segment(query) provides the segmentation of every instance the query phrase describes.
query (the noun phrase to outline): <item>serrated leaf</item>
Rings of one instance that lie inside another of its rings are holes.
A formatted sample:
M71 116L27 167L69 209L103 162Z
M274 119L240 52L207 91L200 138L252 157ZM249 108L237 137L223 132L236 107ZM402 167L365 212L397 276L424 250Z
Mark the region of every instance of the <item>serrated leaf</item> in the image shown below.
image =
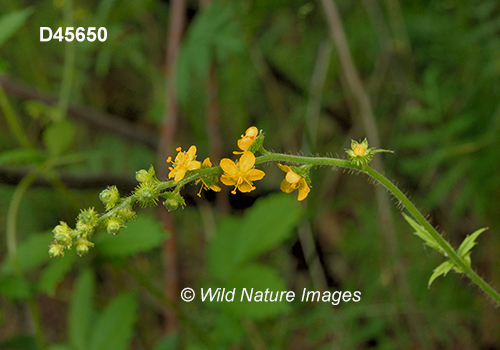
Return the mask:
M477 243L476 240L479 236L482 233L488 229L489 228L482 228L477 230L473 233L472 234L467 236L461 244L458 249L457 252L460 257L464 257Z
M281 277L270 267L259 264L250 264L239 269L225 284L227 291L235 289L235 295L234 302L226 302L215 304L235 316L259 320L277 316L290 310L290 304L284 296L281 302L273 302L255 301L260 292L265 293L266 289L273 292L273 300L277 292L288 291ZM245 287L247 294L242 294ZM248 297L251 293L250 301L248 301ZM268 294L268 301L270 299Z
M411 218L404 213L403 214L403 215L405 219L412 227L415 231L414 234L421 238L428 246L441 253L445 255L444 251L435 240L428 232L426 229Z
M436 268L433 271L433 273L430 278L428 283L428 287L429 289L431 285L435 279L441 275L446 276L446 275L455 265L452 260L447 260L441 264Z
M90 338L90 344L87 350L106 350L110 349L119 350L125 350L129 348L129 342L134 333L133 328L136 321L137 299L132 293L124 293L117 297L105 308L97 321L94 325L93 331Z
M65 253L64 257L55 259L52 260L51 264L44 269L42 274L38 285L38 289L44 292L50 296L54 295L58 284L64 277L73 265L76 259L76 253L73 251Z
M302 208L295 199L295 197L285 194L277 194L260 199L246 212L243 218L237 219L230 217L218 225L217 236L210 242L208 255L209 259L209 267L212 274L219 279L225 279L242 264L277 246L292 234L292 230L297 224L302 214Z
M89 337L92 323L92 319L94 315L93 303L93 299L95 291L95 283L93 274L91 270L87 268L87 270L82 271L74 287L69 311L68 324L68 334L70 343L73 348L77 350L87 350L89 343Z
M9 39L13 36L18 29L24 24L27 19L33 12L33 8L25 8L27 9L18 10L8 13L0 17L0 47Z
M95 247L104 255L111 257L124 257L148 251L161 246L162 242L168 237L167 232L164 231L159 221L152 216L145 215L141 215L134 221L127 223L127 228L123 228L115 237L108 234L100 235L95 242Z
M53 123L46 128L43 134L43 140L46 147L50 154L56 156L60 155L70 147L73 142L76 133L76 129L74 124L70 121L66 119L63 119Z

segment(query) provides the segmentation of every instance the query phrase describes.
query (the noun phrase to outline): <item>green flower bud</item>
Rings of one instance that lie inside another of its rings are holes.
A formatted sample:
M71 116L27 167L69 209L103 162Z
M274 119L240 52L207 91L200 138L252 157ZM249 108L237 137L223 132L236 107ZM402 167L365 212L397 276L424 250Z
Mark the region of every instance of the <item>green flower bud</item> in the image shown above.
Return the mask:
M81 238L77 240L75 244L76 246L76 253L80 256L82 256L88 253L91 246L92 248L94 245L93 243L84 238Z
M124 228L122 221L116 218L110 218L107 223L106 229L107 227L107 232L112 235L116 235L123 226Z
M144 169L140 169L142 170L137 171L135 177L138 182L143 182L147 181L148 177L148 172Z
M77 223L76 226L77 230L82 231L88 234L92 234L93 230L97 226L97 222L98 216L94 209L95 208L88 208L90 209L82 210L77 219Z
M348 154L348 159L355 165L361 167L371 164L370 163L373 158L373 155L380 152L388 152L393 153L393 151L381 149L369 148L367 139L366 138L361 142L359 142L352 140L351 145L351 149L346 149L346 153Z
M144 182L135 189L135 195L137 196L137 200L142 207L153 206L157 204L158 198L160 193L158 189L154 184Z
M56 257L60 257L64 256L64 247L56 243L51 243L53 244L49 245L49 254L51 258Z
M165 192L165 193L161 195L167 200L164 201L164 205L168 211L172 211L177 209L180 204L183 208L186 204L185 201L179 193L175 192Z
M113 208L118 202L120 198L120 195L118 190L116 186L111 186L101 192L99 195L100 200L105 204L106 208L106 210L109 210Z
M55 242L60 245L64 248L70 248L72 243L72 237L73 231L66 223L61 221L60 224L55 227L53 231L54 235Z
M261 151L261 150L265 137L264 133L261 130L258 135L253 142L248 148L248 151L254 153L257 151Z
M145 183L158 184L159 182L155 175L155 171L153 166L150 166L149 170L147 171L143 169L140 170L136 172L136 180L142 183Z
M135 220L137 216L136 212L133 210L131 206L127 206L122 208L118 211L117 216L122 219L123 219L124 222L129 222L127 221Z

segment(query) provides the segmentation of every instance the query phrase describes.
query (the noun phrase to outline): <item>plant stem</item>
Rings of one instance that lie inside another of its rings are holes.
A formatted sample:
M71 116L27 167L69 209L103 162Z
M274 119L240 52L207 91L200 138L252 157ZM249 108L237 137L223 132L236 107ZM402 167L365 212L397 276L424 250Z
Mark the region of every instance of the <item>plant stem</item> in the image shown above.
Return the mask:
M500 304L500 294L485 281L459 256L449 242L443 238L425 218L410 200L406 196L402 191L386 178L369 166L365 169L367 174L386 187L388 191L392 193L407 209L413 216L429 233L438 243L445 252L447 257L451 259L470 279L499 304Z
M381 184L401 202L418 222L425 228L441 247L444 251L446 256L450 259L477 285L495 301L500 305L500 294L474 271L457 253L448 241L443 238L425 218L404 193L384 176L369 166L361 167L355 165L349 161L336 158L322 157L309 157L292 155L286 154L274 153L261 149L263 154L255 159L255 164L260 164L268 162L286 162L298 164L308 164L314 166L328 166L339 167L361 172L369 176ZM160 183L157 188L162 191L175 187L178 190L185 185L204 176L221 174L222 170L220 166L213 167L194 171L179 182L176 182L172 180ZM137 199L135 194L125 199L121 204L109 211L98 219L100 224L104 219L113 215L115 211L120 209L125 205L130 205Z
M12 198L10 202L7 214L6 227L6 237L8 254L12 262L15 274L20 278L24 278L17 253L17 219L22 199L33 182L50 167L50 163L45 163L23 178L15 190ZM27 302L30 312L32 321L35 329L36 341L40 349L46 349L47 345L37 304L32 294L27 298Z

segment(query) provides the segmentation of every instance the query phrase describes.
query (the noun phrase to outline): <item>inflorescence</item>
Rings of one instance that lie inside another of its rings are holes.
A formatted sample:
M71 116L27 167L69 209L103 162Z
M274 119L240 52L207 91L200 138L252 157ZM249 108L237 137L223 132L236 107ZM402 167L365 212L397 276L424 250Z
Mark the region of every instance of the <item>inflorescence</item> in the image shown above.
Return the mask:
M228 158L220 159L220 167L213 167L212 163L208 157L202 162L196 160L197 149L195 145L190 146L187 151L182 151L181 147L176 148L177 154L174 160L170 156L166 161L170 164L168 178L173 180L165 182L158 180L152 166L147 170L143 169L136 172L136 179L139 183L130 197L121 197L116 185L109 187L101 192L99 197L105 208L106 212L99 216L93 207L82 211L78 216L75 229L70 228L67 223L62 222L53 229L54 239L49 248L49 253L51 257L63 256L65 250L75 246L76 251L80 256L86 254L93 245L90 239L99 226L105 227L108 233L112 235L118 234L121 228L126 227L126 223L137 218L133 206L136 202L142 208L157 205L160 197L164 199L164 206L170 211L186 205L180 191L185 184L193 181L200 186L199 197L203 190L222 191L218 184L219 180L226 186L234 186L231 194L236 194L237 190L243 193L251 192L256 189L254 182L260 180L266 175L264 171L255 168L256 159L255 154L270 155L263 147L264 133L253 126L246 130L245 134L238 140L237 145L240 150L232 152L240 157L235 161ZM279 188L284 192L289 193L298 190L298 200L302 201L308 196L311 186L311 181L309 175L311 164L305 164L297 166L277 163L278 167L286 174ZM369 164L374 154L385 150L377 150L368 147L366 139L360 143L352 140L351 149L347 150L349 161L357 167L361 167ZM175 188L169 192L168 188Z

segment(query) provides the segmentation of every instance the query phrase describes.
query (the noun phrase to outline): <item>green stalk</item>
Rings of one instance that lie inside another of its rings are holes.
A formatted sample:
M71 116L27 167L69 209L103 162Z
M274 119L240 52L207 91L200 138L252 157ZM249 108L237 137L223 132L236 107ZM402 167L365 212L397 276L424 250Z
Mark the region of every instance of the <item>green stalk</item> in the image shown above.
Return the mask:
M309 157L284 154L274 153L261 149L262 155L255 159L255 164L260 164L268 162L285 162L299 164L306 164L314 166L328 166L339 167L361 172L371 177L381 184L401 202L418 222L424 227L440 246L444 251L446 256L450 259L477 285L496 302L500 305L500 294L475 272L466 262L462 257L460 257L450 243L441 236L425 218L410 200L406 197L402 191L386 178L368 165L363 167L356 165L349 161L335 158L321 157ZM172 180L158 183L157 187L160 191L164 191L170 188L175 188L175 191L179 191L183 186L204 176L221 174L222 170L220 166L209 168L189 172L185 178L178 182ZM116 211L127 205L134 203L137 199L137 195L133 194L116 207L107 212L98 219L98 223L102 223L105 219L114 215Z
M367 174L386 187L388 191L394 195L407 209L413 216L426 230L436 241L445 252L447 257L451 259L469 278L500 305L500 294L494 289L471 268L456 252L449 242L443 238L425 218L410 200L406 197L402 191L386 178L368 165L365 170Z
M7 251L13 265L15 274L20 278L23 278L23 274L19 262L17 254L17 219L21 201L29 188L38 177L46 171L48 164L42 164L34 171L23 178L16 188L8 208L6 223L6 231ZM39 310L33 295L29 295L27 302L35 329L36 341L40 349L47 349L47 343L44 334L41 320Z

